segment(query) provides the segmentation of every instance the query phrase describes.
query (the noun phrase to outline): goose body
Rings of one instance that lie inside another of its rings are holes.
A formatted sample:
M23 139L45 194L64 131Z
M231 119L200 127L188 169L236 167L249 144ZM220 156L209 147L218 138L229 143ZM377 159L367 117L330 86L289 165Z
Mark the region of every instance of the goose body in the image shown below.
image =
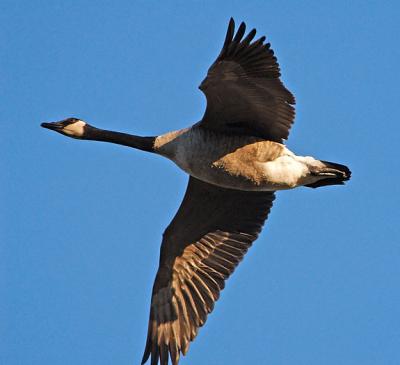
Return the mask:
M168 158L190 175L202 181L221 187L249 191L272 191L289 189L304 185L313 183L326 177L313 174L316 168L323 168L323 164L311 157L303 157L297 156L284 145L273 141L268 141L258 137L226 134L194 126L194 127L171 132L157 137L154 143L154 151Z
M147 339L142 364L151 358L151 365L167 365L170 359L173 365L177 365L181 354L186 354L200 327L204 325L227 280L258 236L271 209L277 190L292 189L301 186L316 188L327 185L341 185L350 178L351 172L346 166L309 157L296 156L282 143L287 138L294 119L294 97L279 79L280 69L269 43L265 44L265 36L253 41L256 34L255 28L245 35L245 24L241 23L236 33L233 19L231 18L223 47L215 62L209 68L207 76L200 86L207 99L207 107L202 120L191 127L152 137L144 137L96 128L77 118L69 118L59 122L41 123L44 127L76 139L114 143L161 155L169 159L189 175L188 185L182 202L175 216L163 234L160 252L159 268L153 285Z

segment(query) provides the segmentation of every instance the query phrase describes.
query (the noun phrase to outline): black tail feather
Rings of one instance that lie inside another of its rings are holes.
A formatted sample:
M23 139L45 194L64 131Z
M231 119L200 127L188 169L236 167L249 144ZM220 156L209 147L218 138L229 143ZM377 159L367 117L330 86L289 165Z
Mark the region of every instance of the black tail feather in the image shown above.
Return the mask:
M334 173L335 176L324 178L315 182L311 184L303 185L311 188L317 188L322 186L333 185L343 185L345 181L349 180L351 176L351 171L347 166L339 164L326 161L320 161L325 165L325 169L320 169L314 173L317 175L323 176L327 173Z

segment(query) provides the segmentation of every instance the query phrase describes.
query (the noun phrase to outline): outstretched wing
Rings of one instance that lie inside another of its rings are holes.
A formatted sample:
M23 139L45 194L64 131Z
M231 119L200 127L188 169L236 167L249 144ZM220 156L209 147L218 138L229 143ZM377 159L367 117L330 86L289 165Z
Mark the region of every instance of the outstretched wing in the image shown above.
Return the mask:
M167 365L170 357L173 365L177 365L181 353L186 354L190 342L196 337L198 330L205 322L208 314L213 310L214 304L224 286L224 282L232 273L260 232L274 200L274 192L250 192L221 188L190 177L185 197L176 215L164 233L161 247L159 267L153 287L147 341L142 363L146 362L151 354L151 364Z
M244 38L246 28L245 23L241 23L235 36L234 31L235 25L233 19L231 18L223 47L218 57L208 71L207 76L199 87L207 97L207 107L200 125L206 128L222 131L252 135L281 143L283 139L287 139L295 114L294 108L295 98L285 87L279 78L280 74L279 65L269 43L264 44L265 38L264 36L253 42L252 41L256 34L256 29L251 30Z

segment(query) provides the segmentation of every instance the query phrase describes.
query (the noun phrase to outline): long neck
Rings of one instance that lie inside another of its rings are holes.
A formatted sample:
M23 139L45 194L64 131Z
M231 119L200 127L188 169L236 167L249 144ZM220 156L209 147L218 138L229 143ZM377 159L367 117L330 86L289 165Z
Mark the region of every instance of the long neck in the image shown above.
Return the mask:
M106 130L99 129L94 127L89 127L86 131L84 139L91 140L113 143L130 147L141 150L150 152L154 152L154 142L156 137L144 137L133 135L117 132Z

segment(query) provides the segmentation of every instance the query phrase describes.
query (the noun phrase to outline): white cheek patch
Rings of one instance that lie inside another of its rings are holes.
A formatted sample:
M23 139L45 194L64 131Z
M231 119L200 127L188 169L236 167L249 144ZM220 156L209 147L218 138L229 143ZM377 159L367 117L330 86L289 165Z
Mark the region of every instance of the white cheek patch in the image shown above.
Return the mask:
M70 136L77 137L82 137L84 133L84 128L86 124L85 122L81 121L77 121L76 123L70 124L65 127L64 127L62 131L66 134Z

